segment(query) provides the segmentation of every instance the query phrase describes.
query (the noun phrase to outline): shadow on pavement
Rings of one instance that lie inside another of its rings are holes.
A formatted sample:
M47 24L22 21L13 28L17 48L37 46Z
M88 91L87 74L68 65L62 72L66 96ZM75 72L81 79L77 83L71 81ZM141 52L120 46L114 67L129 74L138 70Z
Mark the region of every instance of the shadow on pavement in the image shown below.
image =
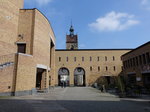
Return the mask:
M54 100L18 100L10 99L12 100L6 99L0 99L0 112L150 112L150 103L141 101L142 102L124 100L118 101L83 101L59 100L58 101Z

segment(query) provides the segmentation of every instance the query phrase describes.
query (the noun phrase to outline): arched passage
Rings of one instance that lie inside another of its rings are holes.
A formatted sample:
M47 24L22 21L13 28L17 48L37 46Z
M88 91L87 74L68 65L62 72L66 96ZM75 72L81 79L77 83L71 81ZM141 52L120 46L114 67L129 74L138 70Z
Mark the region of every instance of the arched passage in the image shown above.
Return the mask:
M85 86L85 70L81 67L77 67L74 71L74 86Z
M69 70L67 68L63 67L64 68L60 68L58 72L58 85L61 86L63 82L65 82L67 87L68 85L69 87Z

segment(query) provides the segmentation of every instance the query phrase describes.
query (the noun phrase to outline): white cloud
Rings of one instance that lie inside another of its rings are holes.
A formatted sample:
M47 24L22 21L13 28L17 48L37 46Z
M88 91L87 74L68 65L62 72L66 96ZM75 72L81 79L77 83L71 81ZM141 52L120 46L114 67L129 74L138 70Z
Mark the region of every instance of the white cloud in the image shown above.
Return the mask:
M150 0L141 0L141 3L144 8L148 10L150 10Z
M140 23L138 22L140 21L133 19L135 18L134 15L130 15L127 13L117 13L113 11L107 14L103 17L97 18L99 19L95 20L97 21L90 24L89 23L89 27L93 30L100 31L119 31L127 29L132 26Z
M141 3L143 5L144 5L148 4L149 0L142 0Z
M43 6L41 5L45 5L53 1L54 0L35 0L38 4L38 5Z

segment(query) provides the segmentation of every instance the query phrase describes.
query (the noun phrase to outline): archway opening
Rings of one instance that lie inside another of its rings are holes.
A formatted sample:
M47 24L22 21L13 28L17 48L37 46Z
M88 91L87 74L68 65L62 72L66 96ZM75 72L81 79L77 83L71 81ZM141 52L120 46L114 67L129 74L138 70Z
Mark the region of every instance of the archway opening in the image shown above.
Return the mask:
M79 67L77 67L74 72L74 86L85 86L86 85L85 82L85 70L83 68Z
M64 82L66 86L69 86L70 84L69 78L70 80L69 75L69 70L66 68L60 68L58 72L58 86L62 86L62 85Z

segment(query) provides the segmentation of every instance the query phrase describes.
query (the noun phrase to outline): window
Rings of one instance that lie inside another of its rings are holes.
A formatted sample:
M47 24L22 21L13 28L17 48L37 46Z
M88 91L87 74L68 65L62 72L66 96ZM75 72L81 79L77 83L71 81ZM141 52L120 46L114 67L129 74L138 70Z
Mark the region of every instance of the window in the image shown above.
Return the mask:
M67 63L69 59L67 56L66 59Z
M126 68L126 61L123 61L123 67Z
M136 63L135 65L135 58L133 58L133 65L135 68Z
M105 61L107 61L107 57L105 55Z
M130 59L130 66L132 67L133 66L132 59Z
M128 65L126 64L128 64L126 60L125 63L125 68L128 68Z
M136 66L140 65L139 64L138 57L135 58L136 62Z
M129 69L130 67L130 61L129 60L127 61L128 65L127 63Z
M142 65L142 57L143 56L139 55L139 64Z
M82 57L82 61L84 61L84 57Z
M97 61L101 60L99 59L101 58L97 57Z
M92 67L90 67L90 71L92 71Z
M115 57L113 55L113 61L115 61Z
M106 65L106 70L107 72L108 68Z
M74 61L76 62L76 57L74 57Z
M17 44L18 49L18 53L26 53L26 44Z
M114 71L116 71L116 67L114 65L113 69L114 67Z
M92 61L92 57L90 57L90 61Z
M146 64L146 58L145 54L142 55L143 59L143 64Z
M100 71L100 66L98 66L98 71Z
M61 57L59 57L59 63L61 61Z
M146 57L147 63L150 63L150 55L148 51L146 54Z

